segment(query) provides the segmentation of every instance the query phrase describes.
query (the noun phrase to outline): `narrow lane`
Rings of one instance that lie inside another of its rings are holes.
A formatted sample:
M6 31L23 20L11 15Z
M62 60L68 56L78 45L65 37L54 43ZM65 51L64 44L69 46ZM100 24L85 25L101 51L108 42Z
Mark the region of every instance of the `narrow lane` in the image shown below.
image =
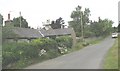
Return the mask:
M26 68L24 69L100 69L102 65L101 65L103 61L104 57L107 52L112 46L114 43L115 39L113 39L110 37L107 38L103 40L103 41L98 44L88 46L78 51L70 53L71 54L68 54L58 57L57 58L45 61L44 62L29 66Z

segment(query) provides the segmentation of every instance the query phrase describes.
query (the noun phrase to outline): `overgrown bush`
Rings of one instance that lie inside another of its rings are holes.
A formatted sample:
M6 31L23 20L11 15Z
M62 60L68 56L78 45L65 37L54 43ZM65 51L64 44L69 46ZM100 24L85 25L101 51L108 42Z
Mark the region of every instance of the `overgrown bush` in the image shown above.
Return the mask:
M57 42L55 40L51 39L43 38L38 38L40 39L36 39L31 42L31 44L35 47L36 47L41 50L42 49L44 49L48 51L49 50L53 49L57 49Z
M19 60L18 56L16 56L16 55L13 51L12 53L13 49L17 48L16 47L15 45L17 44L10 43L12 44L4 45L3 44L2 53L2 65L4 66L14 62L18 60Z
M3 66L6 66L11 63L14 63L22 59L24 60L32 58L38 57L38 52L37 48L36 48L32 46L26 42L27 43L23 42L25 43L10 43L6 45L3 46L3 59L2 63L3 61Z
M49 59L55 58L56 57L60 55L60 53L59 52L54 50L50 50L50 52L49 50L45 56Z
M26 59L38 57L38 49L29 43L19 43L17 46L16 50L18 55L19 55L21 59Z
M68 36L61 36L55 39L58 44L58 46L62 46L62 45L68 48L71 48L72 46L72 38Z
M24 64L25 65L23 61L28 61L32 59L38 58L42 58L40 59L41 61L44 60L54 58L60 55L61 55L58 51L58 46L60 45L64 45L65 47L69 47L69 49L72 45L72 41L71 37L70 37L62 36L64 37L59 37L54 40L52 39L45 38L41 38L33 40L32 41L28 43L29 42L22 42L16 43L18 42L3 44L3 62L2 60L3 64L3 68L7 67L9 64L15 64L13 63L17 64L21 65L20 66ZM42 49L46 50L46 54L42 55L43 56L39 56L40 50L42 50ZM30 63L25 62L28 64Z

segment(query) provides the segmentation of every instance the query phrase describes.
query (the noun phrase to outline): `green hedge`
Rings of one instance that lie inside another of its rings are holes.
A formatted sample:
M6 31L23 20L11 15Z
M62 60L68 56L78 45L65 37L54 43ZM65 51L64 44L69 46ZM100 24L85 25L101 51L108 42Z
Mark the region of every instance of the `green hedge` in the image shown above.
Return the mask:
M57 49L57 42L55 40L51 39L43 38L38 38L40 39L36 39L31 42L31 43L33 46L38 48L39 49L44 49L48 51L48 50L53 49Z
M17 62L21 62L21 60L24 61L37 58L42 57L40 58L44 60L45 58L48 59L49 59L59 56L60 54L58 51L58 47L59 45L63 45L70 48L72 45L72 39L69 37L65 36L63 37L59 37L54 40L55 39L41 38L37 39L30 41L32 42L26 43L28 42L14 43L16 42L12 43L3 44L3 50L2 54L3 52L3 57L2 62L3 68L10 64L16 63ZM40 51L41 49L45 49L47 52L48 53L42 56L39 56Z
M71 48L72 46L72 38L67 36L61 36L55 39L58 44L58 46L62 46L63 45L68 48Z
M5 66L11 63L17 62L19 60L23 59L24 60L32 58L38 57L38 49L34 47L27 43L10 43L6 45L3 45L3 58L2 63L3 61L3 66Z

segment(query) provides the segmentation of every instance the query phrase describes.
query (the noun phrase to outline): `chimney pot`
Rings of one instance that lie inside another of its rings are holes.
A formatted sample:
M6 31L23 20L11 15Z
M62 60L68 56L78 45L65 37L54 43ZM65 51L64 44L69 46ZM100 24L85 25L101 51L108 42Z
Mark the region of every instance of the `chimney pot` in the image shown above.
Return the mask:
M10 12L8 15L8 20L10 20Z

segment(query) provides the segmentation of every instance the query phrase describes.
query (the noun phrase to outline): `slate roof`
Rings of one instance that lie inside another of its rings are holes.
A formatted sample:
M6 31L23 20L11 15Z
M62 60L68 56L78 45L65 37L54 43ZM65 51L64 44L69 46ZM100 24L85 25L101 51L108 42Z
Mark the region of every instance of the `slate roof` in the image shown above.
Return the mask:
M12 27L12 31L17 35L19 35L16 37L21 38L38 38L42 37L38 30L35 29L25 28L14 27L13 29ZM13 37L8 37L11 38L15 38Z
M55 36L66 35L70 35L74 30L71 28L57 29L52 29L48 30L40 29L39 30L37 29L23 28L14 27L13 29L12 27L12 31L17 35L19 35L16 37L21 38L37 38L51 36ZM15 37L10 37L13 38Z
M73 29L71 28L65 28L63 29L54 29L46 30L42 29L40 30L43 35L46 36L52 36L57 35L55 36L66 35L70 35L73 31Z

